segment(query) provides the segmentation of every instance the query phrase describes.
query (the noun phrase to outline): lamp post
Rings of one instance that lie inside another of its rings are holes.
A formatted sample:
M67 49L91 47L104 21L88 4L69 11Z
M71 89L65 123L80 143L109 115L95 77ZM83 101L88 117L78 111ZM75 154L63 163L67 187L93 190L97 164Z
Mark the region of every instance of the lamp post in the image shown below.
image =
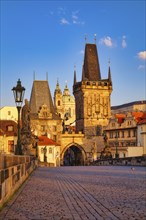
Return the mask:
M116 151L115 158L119 158L118 147L118 135L116 131L116 137L115 135L116 143Z
M13 91L15 101L18 113L18 132L17 145L15 149L15 154L18 155L22 155L21 139L20 134L20 114L21 108L23 101L25 89L26 88L22 87L20 79L18 79L16 87L13 87L12 91Z

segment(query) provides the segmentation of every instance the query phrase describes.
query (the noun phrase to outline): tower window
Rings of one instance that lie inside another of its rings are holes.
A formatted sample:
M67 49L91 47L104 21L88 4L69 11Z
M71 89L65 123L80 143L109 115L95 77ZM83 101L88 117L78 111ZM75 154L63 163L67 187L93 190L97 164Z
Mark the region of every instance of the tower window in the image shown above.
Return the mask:
M58 100L58 106L60 106L60 100Z
M14 131L14 127L12 125L8 125L10 126L7 126L7 131Z

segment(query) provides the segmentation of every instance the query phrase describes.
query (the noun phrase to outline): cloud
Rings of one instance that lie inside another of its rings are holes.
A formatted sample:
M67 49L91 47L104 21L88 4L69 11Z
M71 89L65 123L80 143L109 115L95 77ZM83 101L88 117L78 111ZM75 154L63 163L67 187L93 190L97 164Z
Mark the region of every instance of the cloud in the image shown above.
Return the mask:
M60 24L65 25L69 25L70 24L69 21L64 18L63 17L60 21Z
M123 36L122 39L122 45L121 43L122 47L122 48L126 48L127 47L126 36Z
M78 16L74 15L72 15L72 19L75 20L79 19L78 18Z
M66 8L60 7L58 9L58 14L61 15L65 15L66 13Z
M77 10L73 12L72 13L72 23L75 24L80 25L84 25L85 23L85 22L80 20L79 17L79 11Z
M111 38L112 37L106 36L108 37L101 38L99 42L101 44L103 44L108 47L113 47L113 42Z
M146 60L146 51L142 51L137 54L139 59Z

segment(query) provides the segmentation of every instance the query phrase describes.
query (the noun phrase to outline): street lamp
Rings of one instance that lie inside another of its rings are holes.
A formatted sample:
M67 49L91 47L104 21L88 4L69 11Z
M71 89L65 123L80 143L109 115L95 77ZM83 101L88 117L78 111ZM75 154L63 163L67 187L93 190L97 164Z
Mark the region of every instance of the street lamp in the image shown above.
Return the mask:
M118 135L116 131L116 137L115 135L116 142L115 146L116 144L116 151L115 158L119 158L118 147Z
M16 87L13 87L12 91L13 91L15 101L18 113L18 132L17 145L15 149L15 154L18 155L22 155L21 141L20 136L20 114L21 108L23 101L24 96L25 88L21 86L21 82L20 79L18 79Z

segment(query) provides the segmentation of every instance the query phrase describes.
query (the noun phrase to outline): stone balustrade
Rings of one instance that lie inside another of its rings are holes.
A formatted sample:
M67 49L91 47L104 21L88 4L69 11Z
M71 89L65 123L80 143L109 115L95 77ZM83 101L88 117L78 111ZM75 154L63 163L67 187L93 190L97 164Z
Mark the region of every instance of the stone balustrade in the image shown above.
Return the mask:
M0 209L4 204L15 192L23 183L31 173L37 166L37 161L34 157L26 156L6 155L0 155Z
M137 157L132 157L122 158L114 159L116 158L112 159L99 159L91 163L90 165L96 165L103 166L101 165L105 166L112 165L127 166L145 166L146 168L146 156L141 156Z

